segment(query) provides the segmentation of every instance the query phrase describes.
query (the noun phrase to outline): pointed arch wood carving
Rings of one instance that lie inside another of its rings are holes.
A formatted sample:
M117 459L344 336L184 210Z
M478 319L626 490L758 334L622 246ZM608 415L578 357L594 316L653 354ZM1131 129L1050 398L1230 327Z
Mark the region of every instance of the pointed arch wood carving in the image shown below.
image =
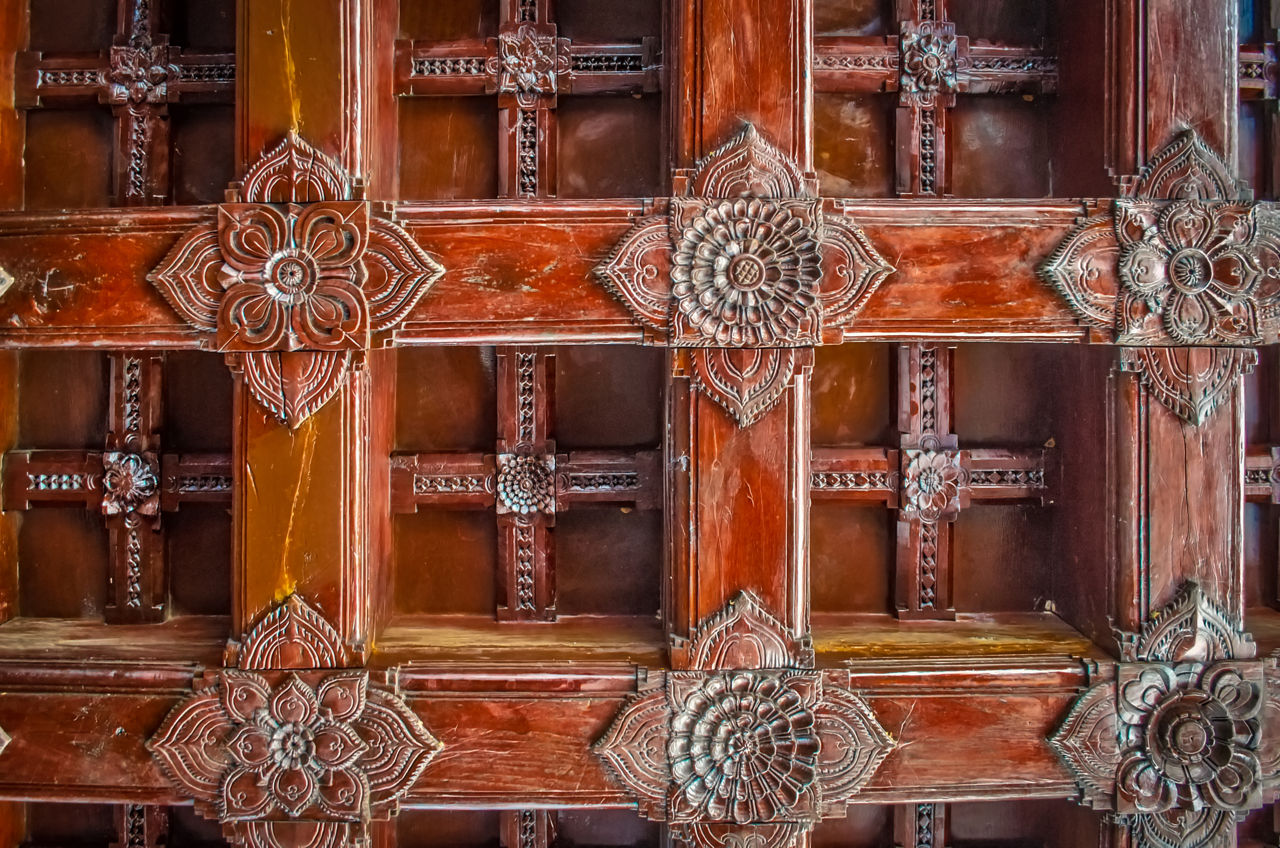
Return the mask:
M1156 155L1122 197L1113 201L1109 211L1083 218L1039 270L1042 278L1059 291L1078 318L1109 341L1125 346L1121 367L1138 372L1154 396L1189 423L1199 425L1222 403L1254 356L1242 347L1280 341L1280 213L1272 203L1250 203L1251 193L1193 131L1187 130ZM1209 347L1221 352L1193 354L1185 348Z
M1280 788L1280 744L1268 738L1279 729L1273 720L1280 715L1280 692L1274 660L1255 661L1255 645L1246 633L1194 583L1189 583L1170 605L1153 615L1139 633L1119 633L1122 661L1101 671L1100 680L1082 694L1048 742L1076 778L1082 801L1097 809L1115 810L1128 824L1136 845L1146 848L1188 848L1219 843L1233 828L1237 817L1260 806Z
M226 824L230 835L246 845L332 845L359 842L369 819L395 814L398 802L442 747L393 688L378 686L366 669L346 668L352 661L337 631L313 608L294 595L264 616L228 654L230 667L206 675L193 695L173 709L147 746L171 783L194 802L201 813Z
M748 125L689 172L678 172L673 181L676 191L661 214L640 219L595 271L597 278L630 312L650 343L692 348L695 388L715 400L742 426L750 425L780 400L795 371L794 348L840 341L842 332L892 269L849 218L823 210L813 179L801 173L797 165Z
M195 329L216 335L216 348L229 354L252 395L276 417L296 427L333 396L353 368L359 368L375 334L389 331L401 322L443 273L443 268L394 222L375 216L356 183L335 162L292 133L282 143L259 159L229 193L232 200L219 206L217 224L201 224L185 234L148 277L176 312Z
M744 591L731 600L725 608L704 620L691 636L689 653L691 666L706 669L803 668L813 666L812 646L807 639L797 639L788 634L784 625L768 612L753 593Z

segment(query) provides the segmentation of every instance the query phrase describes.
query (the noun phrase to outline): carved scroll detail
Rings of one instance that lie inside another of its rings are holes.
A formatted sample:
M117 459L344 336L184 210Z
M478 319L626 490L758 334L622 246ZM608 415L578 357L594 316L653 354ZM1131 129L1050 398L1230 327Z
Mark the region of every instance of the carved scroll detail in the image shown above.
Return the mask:
M218 225L201 224L187 233L148 277L176 312L197 330L217 333L217 349L234 354L252 394L271 412L295 428L344 385L347 371L364 363L355 355L371 347L371 336L399 325L444 271L442 267L394 222L372 216L368 202L356 197L356 186L336 162L292 134L251 167L242 184L232 187L236 201L220 205Z

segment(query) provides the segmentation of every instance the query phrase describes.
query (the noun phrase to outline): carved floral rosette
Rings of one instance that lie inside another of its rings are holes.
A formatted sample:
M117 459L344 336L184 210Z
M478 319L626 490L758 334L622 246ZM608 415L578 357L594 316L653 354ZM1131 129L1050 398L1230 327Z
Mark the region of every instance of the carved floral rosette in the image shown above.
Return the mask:
M794 349L837 340L892 269L847 216L826 213L815 194L814 180L802 174L796 164L749 125L687 173L676 174L677 193L658 214L640 219L594 273L604 286L627 307L650 343L692 348L693 384L727 410L741 426L748 426L776 404L799 366Z
M707 828L728 838L731 833L767 823L769 833L795 835L823 816L842 814L845 805L871 778L895 744L864 701L840 683L838 674L799 670L795 666L813 658L751 594L743 593L721 612L708 618L695 632L689 658L698 671L673 671L651 678L651 684L625 705L594 749L616 781L632 795L643 814L689 832ZM779 661L779 667L768 669L746 667L753 663Z
M350 844L363 838L364 826L370 819L395 813L397 803L442 747L394 690L376 685L367 669L349 668L350 658L337 632L315 611L295 596L265 616L230 654L239 666L207 674L196 693L174 708L147 746L170 781L205 815L224 823L235 838L245 845L304 844Z
M1280 727L1280 690L1274 661L1254 661L1255 645L1233 620L1207 597L1197 584L1191 583L1136 634L1119 633L1122 661L1104 671L1101 679L1081 695L1049 742L1077 780L1082 800L1097 809L1114 810L1127 822L1138 846L1177 848L1227 843L1238 817L1274 797L1280 785L1280 744L1265 739L1267 729Z
M1252 353L1241 348L1280 340L1280 214L1271 203L1250 203L1251 193L1234 178L1225 164L1193 131L1186 131L1155 156L1123 197L1113 201L1108 211L1082 218L1038 272L1060 292L1078 318L1109 341L1135 349L1124 354L1123 368L1136 372L1155 396L1188 422L1199 425L1226 398L1237 377L1252 364ZM1177 354L1164 348L1210 347L1204 354Z
M199 225L183 236L148 278L177 313L196 330L216 334L217 349L227 353L252 395L276 417L296 427L331 398L353 368L360 367L374 335L398 326L444 271L439 265L397 224L376 216L341 166L292 134L257 161L231 193L235 200L218 206L218 222Z

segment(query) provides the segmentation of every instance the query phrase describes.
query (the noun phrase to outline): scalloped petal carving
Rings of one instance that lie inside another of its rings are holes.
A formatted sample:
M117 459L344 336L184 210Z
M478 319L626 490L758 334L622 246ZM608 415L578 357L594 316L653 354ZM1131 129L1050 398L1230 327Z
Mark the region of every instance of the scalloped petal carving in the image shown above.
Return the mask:
M703 620L691 635L689 652L691 668L709 670L812 667L813 661L812 648L789 635L784 625L767 610L753 593L744 591L734 597L723 609Z
M1209 347L1157 347L1137 348L1127 347L1120 350L1120 366L1122 370L1138 373L1143 384L1157 400L1189 424L1199 426L1227 401L1240 376L1251 371L1258 360L1256 350L1244 348Z
M791 198L799 196L809 196L803 175L796 164L785 154L761 136L752 123L747 123L735 136L698 163L691 178L688 194L694 196L722 198L749 196L771 199Z
M1249 202L1253 195L1246 182L1236 179L1226 164L1203 140L1193 129L1184 131L1155 155L1142 170L1127 195L1136 198L1177 200L1200 200L1217 199Z
M671 244L668 233L668 216L651 216L639 220L620 241L607 260L594 268L593 273L606 289L628 308L641 326L665 336L670 318L671 306L670 266L671 262Z
M698 823L673 825L669 831L674 843L691 848L793 848L799 844L799 839L813 826L808 823L780 822L776 823L743 825L724 823Z
M1196 581L1187 581L1172 602L1152 615L1137 635L1118 633L1122 661L1127 662L1162 662L1173 663L1193 661L1207 664L1227 659L1247 659L1256 656L1256 645L1239 623L1235 621L1205 593Z
M1081 792L1081 800L1095 809L1111 809L1115 789L1116 772L1120 759L1115 682L1107 681L1091 687L1076 701L1064 721L1049 739L1050 746L1072 773Z
M409 790L433 758L443 747L399 697L379 690L369 690L366 708L356 724L368 749L359 763L369 781L371 806L384 809L394 803Z
M821 231L822 253L822 274L819 298L822 308L824 328L838 328L850 324L886 278L896 269L883 258L858 227L842 215L823 215Z
M303 203L353 199L352 183L345 171L334 159L318 151L294 132L290 132L277 146L264 154L249 168L239 188L240 201L248 203Z
M1128 817L1133 848L1232 848L1235 844L1236 817L1232 812L1210 808L1196 810L1173 809L1160 813L1142 814Z
M815 709L815 727L822 741L818 762L818 779L821 786L824 811L836 811L870 781L888 755L896 746L896 741L884 729L867 703L852 692L838 686L824 685L822 698Z
M407 231L390 221L375 218L370 221L369 243L364 258L367 274L363 290L368 300L371 330L375 332L384 331L400 324L445 271L432 256L422 249Z
M651 818L660 819L664 818L667 792L670 781L670 771L667 758L668 726L671 715L664 690L659 686L629 700L618 713L607 732L593 745L593 752L605 762L607 773L633 796L641 813Z
M334 669L348 666L348 655L339 633L320 613L296 594L290 596L281 604L265 614L243 639L238 658L238 667L247 670L268 670Z
M223 707L219 686L214 686L196 694L173 709L168 715L158 731L147 743L147 748L170 781L196 802L201 811L209 814L215 809L220 794L223 775L233 762L224 743L234 725Z
M1117 298L1119 294L1117 269L1120 249L1116 233L1114 216L1109 212L1080 220L1044 263L1037 268L1039 275L1062 295L1073 312L1086 323L1107 333L1112 333L1116 325Z
M170 250L160 264L147 275L147 280L157 288L166 301L188 324L202 331L213 332L217 330L217 317L223 292L218 276L222 264L217 223L209 222L197 226L186 232Z
M265 351L235 354L231 365L241 371L251 394L271 415L295 429L332 398L344 383L358 352L354 351L301 351L283 352Z
M365 825L359 823L337 822L299 822L239 822L229 829L229 837L247 848L367 848L368 842Z
M721 348L700 348L691 350L692 378L695 387L721 406L742 427L749 426L778 404L796 372L796 351L790 348L727 349Z

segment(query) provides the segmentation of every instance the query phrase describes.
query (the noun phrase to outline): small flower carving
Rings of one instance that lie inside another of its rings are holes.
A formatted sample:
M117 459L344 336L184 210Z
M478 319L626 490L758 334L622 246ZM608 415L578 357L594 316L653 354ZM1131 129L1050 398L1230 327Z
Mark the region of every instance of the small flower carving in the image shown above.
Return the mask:
M1156 315L1168 336L1176 342L1189 345L1210 342L1245 344L1260 342L1257 312L1253 296L1262 275L1254 245L1258 230L1253 212L1231 204L1196 201L1174 202L1153 216L1142 205L1126 205L1121 201L1117 203L1122 248L1119 271L1127 297L1119 316L1121 334L1141 332L1146 315Z
M931 95L939 92L950 93L957 88L957 66L956 39L952 27L929 23L916 26L904 25L900 39L902 55L901 60L900 90L906 94Z
M817 285L821 272L820 247L810 227L780 203L761 199L744 198L713 203L690 222L676 244L671 274L673 298L678 312L698 340L720 346L767 346L785 343L815 331L820 320Z
M925 523L934 523L946 514L953 512L959 507L958 498L960 487L965 481L965 476L955 452L929 450L925 451L904 451L905 469L903 475L904 510L916 514Z
M513 30L500 33L498 40L498 88L500 92L517 94L522 106L531 106L535 95L551 95L557 92L557 74L560 64L554 35L540 31L536 25L524 22Z
M1119 687L1118 712L1122 757L1117 774L1118 790L1137 812L1162 812L1176 807L1183 809L1248 809L1260 802L1261 770L1258 753L1262 687L1228 662L1207 667L1198 663L1185 663L1174 666L1148 665L1132 666Z
M369 788L367 777L355 764L369 748L349 722L365 711L365 676L358 674L337 675L327 678L315 690L295 674L271 691L257 675L228 673L225 680L224 705L236 725L226 744L234 766L223 778L221 795L226 818L238 819L260 818L278 811L294 818L314 808L333 818L358 820L368 802Z
M504 454L497 457L497 472L496 489L499 512L510 512L525 515L534 512L555 513L554 458L549 456L521 455Z
M279 208L264 204L225 204L220 207L219 243L224 261L220 274L225 293L219 309L219 343L223 350L335 350L362 346L369 323L367 298L361 287L367 272L361 260L368 242L367 206L360 202L328 202L301 206L292 204Z
M158 475L154 459L137 453L110 452L103 454L103 475L102 482L103 492L102 509L104 514L111 515L136 512L148 515L155 515L158 509Z
M110 54L110 66L107 77L109 84L107 98L110 103L118 105L127 104L136 106L145 103L163 103L168 99L167 86L170 76L167 47L145 44L113 47Z
M752 672L712 674L686 696L673 719L667 749L674 789L682 805L692 809L700 819L746 823L786 817L815 782L820 744L815 728L815 716L805 698L780 675Z

